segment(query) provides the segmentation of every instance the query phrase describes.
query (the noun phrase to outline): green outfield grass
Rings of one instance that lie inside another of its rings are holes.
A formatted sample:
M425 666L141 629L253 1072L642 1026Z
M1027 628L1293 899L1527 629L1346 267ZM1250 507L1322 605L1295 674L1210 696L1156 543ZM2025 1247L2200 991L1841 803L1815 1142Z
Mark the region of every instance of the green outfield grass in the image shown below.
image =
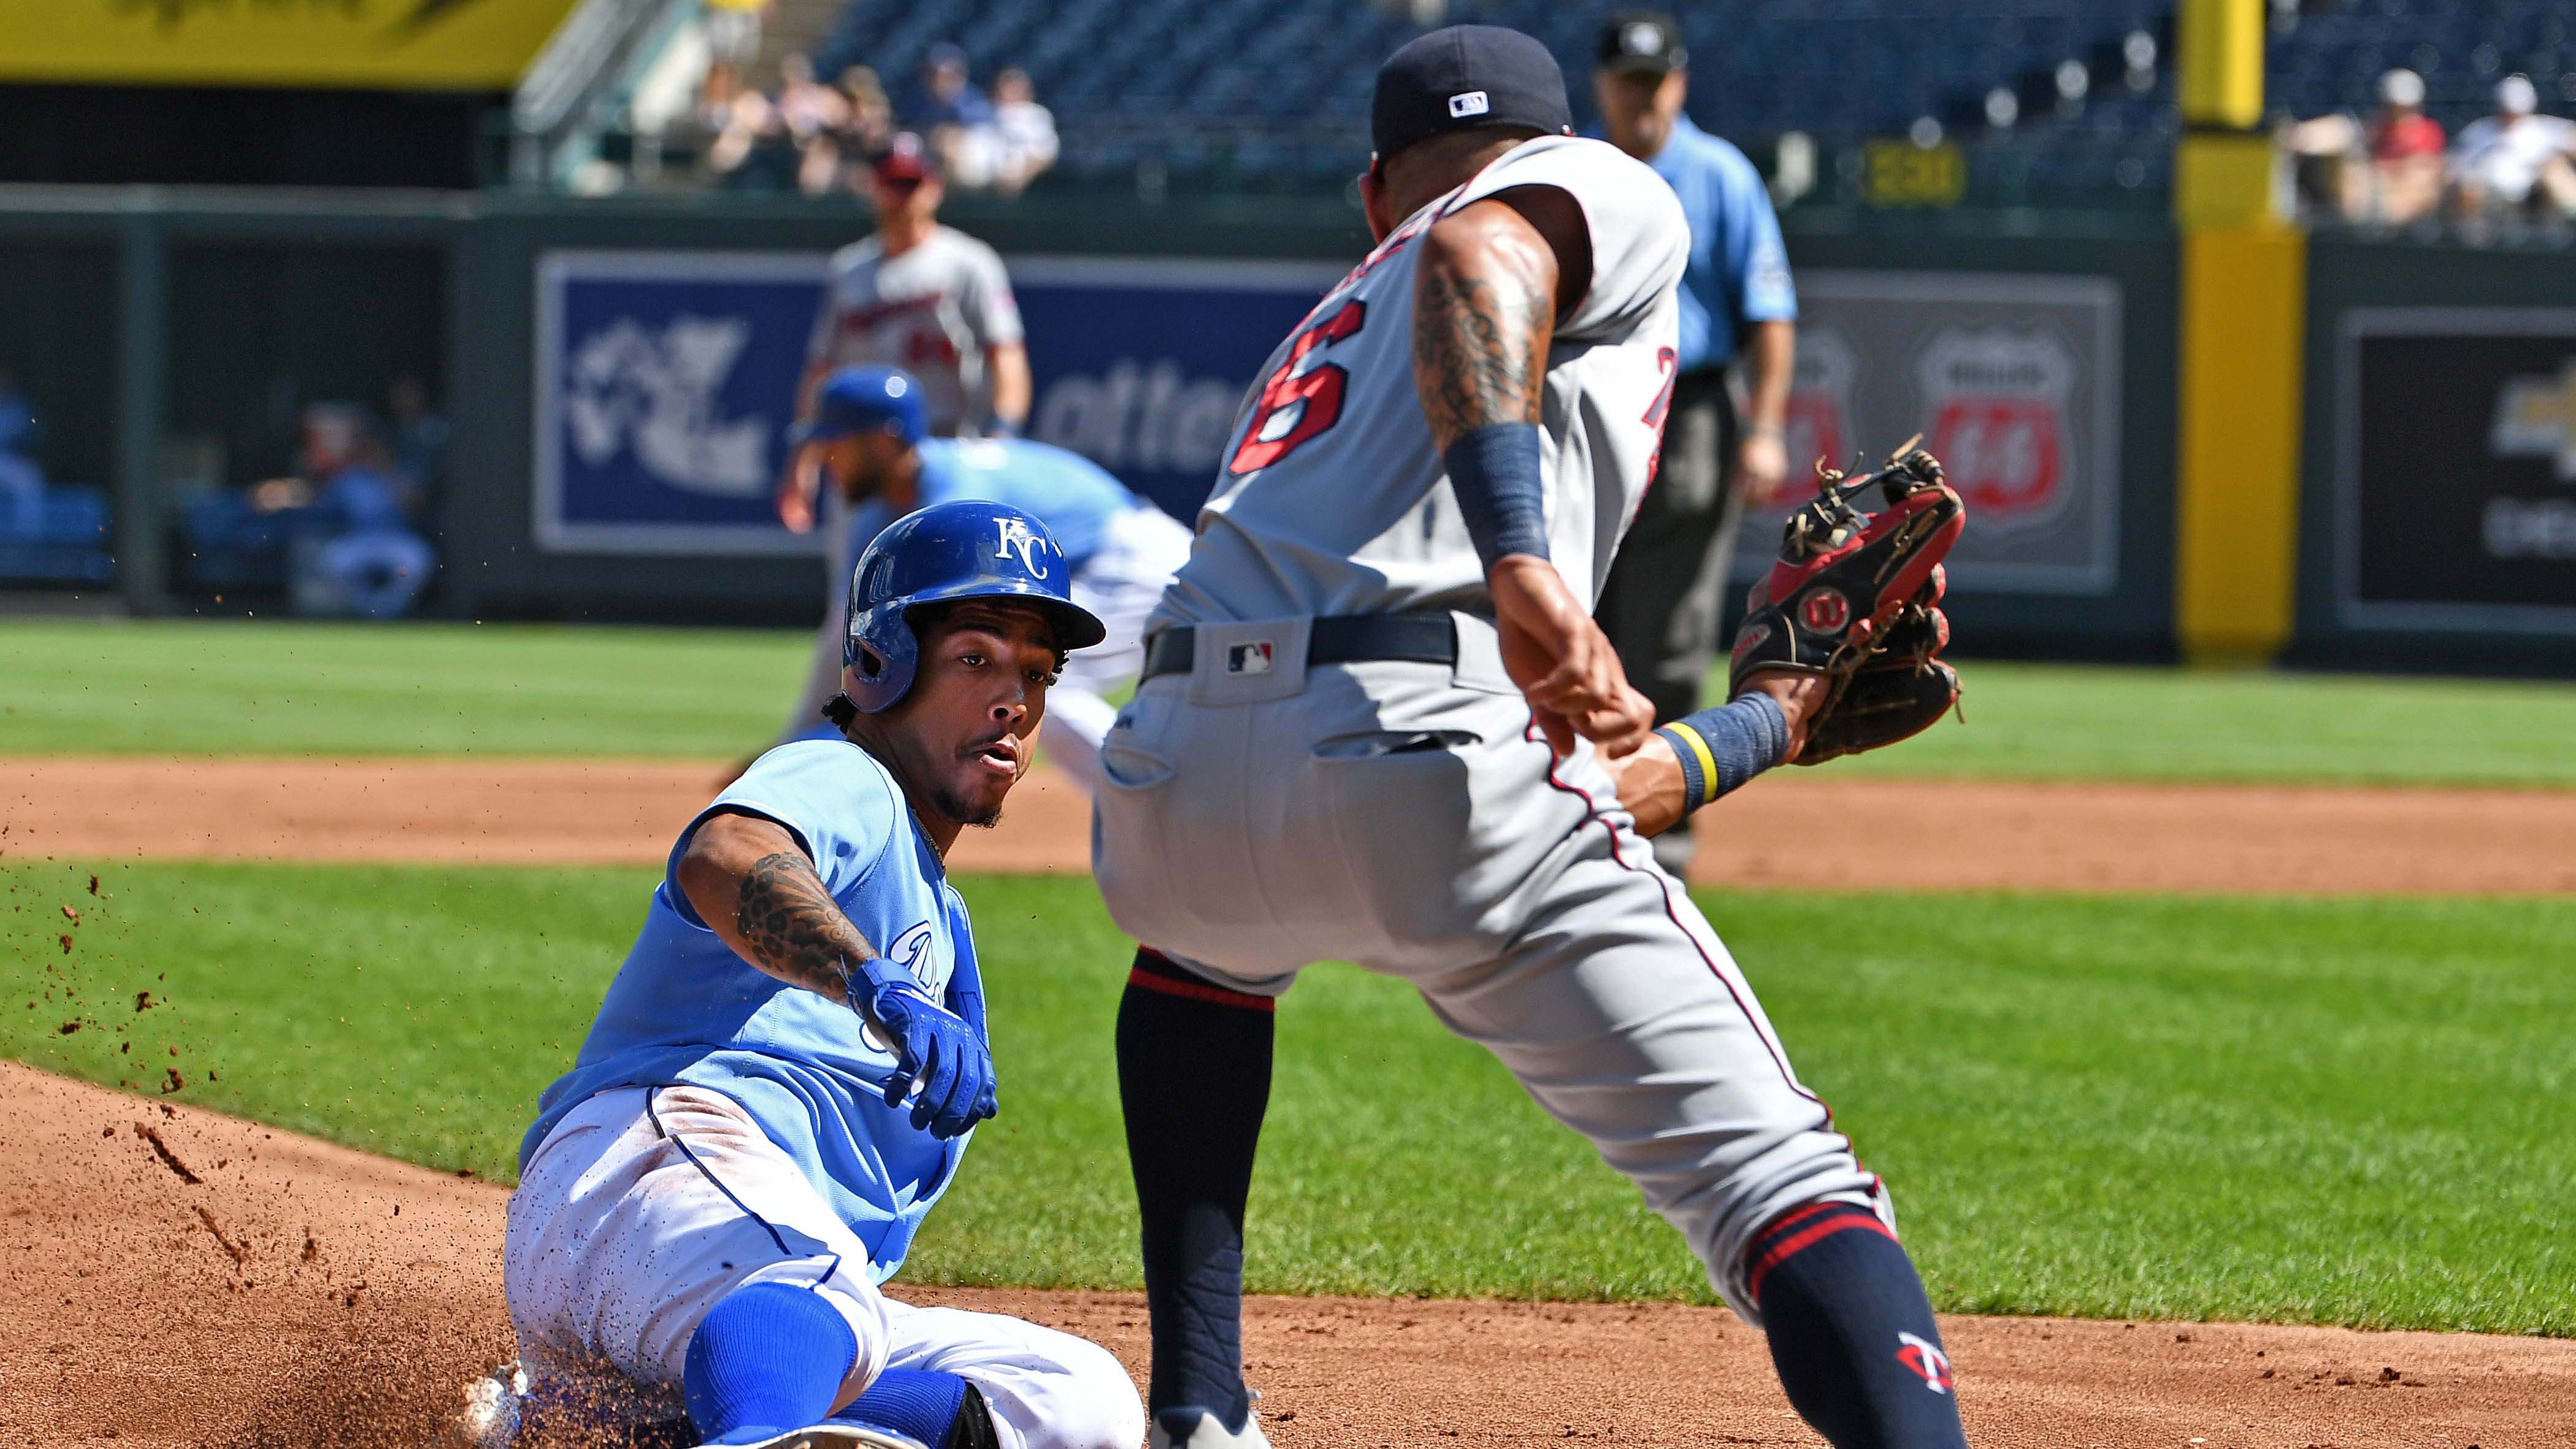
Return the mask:
M1961 1310L2248 1319L2576 1334L2576 1248L2563 1229L2576 1152L2565 1109L2576 1088L2576 902L1838 896L1780 893L1707 897L1802 1067L1896 1194L1904 1230L1942 1307ZM175 1065L183 1098L437 1166L506 1177L534 1095L569 1058L654 881L641 870L482 870L174 864L108 865L92 898L82 864L8 864L5 1053L36 1065L148 1091ZM1282 1005L1281 1071L1253 1207L1251 1283L1273 1291L1708 1300L1682 1246L1584 1146L1545 1121L1490 1059L1444 1035L1401 984L1321 967ZM1085 881L968 880L991 984L1004 1105L905 1271L915 1281L1133 1287L1138 1270L1108 1042L1127 953ZM169 1003L135 1012L138 990Z
M459 754L731 758L774 738L805 659L806 637L785 631L652 630L610 627L22 621L0 625L0 753ZM1966 714L1901 747L1831 766L1837 773L1972 778L2576 787L2576 685L1968 662Z

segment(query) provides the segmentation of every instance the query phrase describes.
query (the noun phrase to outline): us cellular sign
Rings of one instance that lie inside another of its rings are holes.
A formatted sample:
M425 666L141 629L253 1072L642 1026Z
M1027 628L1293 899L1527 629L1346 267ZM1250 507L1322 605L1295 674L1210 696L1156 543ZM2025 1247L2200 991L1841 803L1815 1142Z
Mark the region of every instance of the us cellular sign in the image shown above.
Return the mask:
M2399 308L2352 311L2343 321L2338 369L2337 608L2346 624L2361 629L2495 629L2576 635L2576 310Z

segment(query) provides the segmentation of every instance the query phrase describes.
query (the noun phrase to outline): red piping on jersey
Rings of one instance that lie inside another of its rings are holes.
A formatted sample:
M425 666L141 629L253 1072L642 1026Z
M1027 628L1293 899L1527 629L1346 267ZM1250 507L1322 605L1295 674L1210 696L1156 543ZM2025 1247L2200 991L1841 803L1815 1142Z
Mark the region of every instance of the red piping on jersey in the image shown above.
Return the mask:
M1799 1082L1770 1036L1724 972L1680 920L1673 905L1668 880L1656 880L1666 915L1729 995L1763 1044L1791 1090L1825 1110L1825 1129L1833 1128L1831 1104ZM1557 777L1559 762L1552 759L1546 778L1552 788L1575 795L1586 807L1588 822L1600 825L1610 837L1614 864L1633 873L1652 874L1626 861L1613 826L1603 817L1599 806L1585 790ZM1869 1171L1860 1162L1847 1135L1835 1133L1861 1172ZM1541 740L1534 715L1524 732L1524 740ZM1871 1193L1874 1198L1881 1189L1881 1179L1871 1172Z

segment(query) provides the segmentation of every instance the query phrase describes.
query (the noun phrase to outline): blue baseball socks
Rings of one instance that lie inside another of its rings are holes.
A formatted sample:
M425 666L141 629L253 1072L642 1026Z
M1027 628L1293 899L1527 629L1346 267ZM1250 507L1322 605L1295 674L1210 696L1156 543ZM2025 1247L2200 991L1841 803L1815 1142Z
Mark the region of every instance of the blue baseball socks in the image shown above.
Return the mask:
M831 1409L857 1358L857 1340L844 1317L816 1293L800 1285L762 1281L738 1289L715 1305L693 1335L684 1361L683 1388L689 1417L705 1444L752 1444L828 1421L849 1422L892 1431L935 1449L993 1449L998 1441L981 1392L955 1373L890 1368L878 1374L862 1395L837 1415Z
M959 1375L941 1371L887 1369L881 1372L855 1402L833 1416L833 1420L893 1431L933 1449L995 1449L999 1442L982 1393Z
M1152 1350L1147 1406L1170 1438L1186 1438L1202 1411L1214 1415L1229 1434L1242 1431L1251 1405L1241 1371L1242 1230L1252 1168L1269 1091L1273 1056L1274 1001L1212 986L1141 947L1119 1009L1115 1044L1129 1154L1139 1201Z
M1838 1449L1966 1449L1952 1375L1922 1283L1903 1247L1872 1211L1849 1203L1826 1202L1788 1213L1758 1234L1747 1253L1748 1289L1760 1312L1777 1372L1793 1407Z
M778 1282L755 1282L734 1290L710 1310L692 1337L684 1361L683 1386L688 1415L707 1444L751 1444L824 1421L858 1357L856 1336L842 1315L808 1287Z

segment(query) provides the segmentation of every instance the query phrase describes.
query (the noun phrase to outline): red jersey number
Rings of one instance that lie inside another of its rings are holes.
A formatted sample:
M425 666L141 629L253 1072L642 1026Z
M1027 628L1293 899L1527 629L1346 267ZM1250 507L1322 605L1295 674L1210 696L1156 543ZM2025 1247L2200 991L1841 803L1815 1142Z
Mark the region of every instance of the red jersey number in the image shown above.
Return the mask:
M1255 418L1229 462L1229 472L1239 475L1271 466L1310 439L1330 429L1339 419L1348 382L1347 369L1327 361L1300 373L1297 368L1310 352L1357 334L1365 319L1365 303L1352 299L1323 322L1298 335L1287 358L1265 383ZM1285 416L1292 419L1276 436L1266 436Z

